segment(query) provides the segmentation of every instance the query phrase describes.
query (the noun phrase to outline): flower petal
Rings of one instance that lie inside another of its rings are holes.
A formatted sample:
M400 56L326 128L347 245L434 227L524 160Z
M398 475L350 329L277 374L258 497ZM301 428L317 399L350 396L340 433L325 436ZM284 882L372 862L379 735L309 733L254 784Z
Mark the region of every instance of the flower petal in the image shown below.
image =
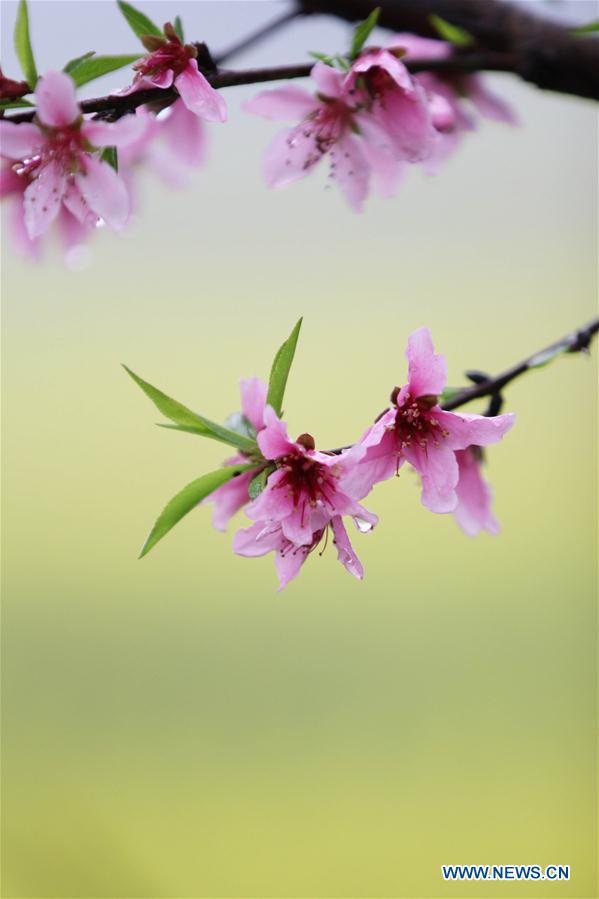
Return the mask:
M279 592L285 588L289 582L297 576L308 555L308 547L294 547L287 544L275 554L275 564L277 571L280 585Z
M364 574L362 566L352 546L341 517L335 516L331 522L337 553L338 560L343 564L347 571L359 580L363 579Z
M257 436L257 442L265 458L273 460L289 454L294 453L297 449L297 445L289 439L286 425L276 414L273 408L269 405L265 407L264 416L264 427Z
M343 95L346 77L343 73L321 61L318 61L311 70L311 77L315 82L320 93L331 98L339 98Z
M39 80L35 90L35 97L37 105L37 113L43 124L55 128L65 127L75 122L80 115L80 109L76 99L75 86L70 76L62 72L51 71Z
M402 452L406 459L416 470L420 475L422 482L422 492L421 501L428 509L436 513L446 513L451 512L456 508L457 500L455 490L459 477L458 467L454 452L443 443L438 447L433 446L429 443L427 447L423 448L414 444L409 447L405 447Z
M322 158L324 151L316 139L316 133L312 130L307 130L300 124L291 129L286 130L278 134L271 143L266 152L263 166L263 170L266 183L271 187L282 187L307 175Z
M85 174L80 173L75 175L75 182L90 209L103 219L112 229L121 230L126 224L129 216L130 204L127 188L122 180L111 166L88 154L85 159Z
M32 240L44 233L60 211L61 202L66 186L66 181L64 173L58 163L52 162L41 167L38 175L27 188L24 193L24 220L28 235Z
M454 512L454 519L468 536L476 536L482 529L493 535L499 534L500 527L491 509L492 495L489 484L482 478L481 463L471 448L456 453L459 469L459 480L456 489L458 504Z
M147 126L143 118L136 115L126 115L115 122L87 121L83 124L81 131L90 143L97 147L112 146L121 148L140 140Z
M447 378L447 364L444 356L435 354L431 334L428 328L423 327L410 334L405 355L408 361L408 383L406 389L412 398L416 398L424 396L435 396L441 394L445 386ZM402 398L400 393L400 403Z
M193 167L201 165L204 159L206 147L206 139L205 130L201 120L188 109L182 100L178 100L170 107L170 113L165 119L160 121L160 134L171 153L173 159L186 166Z
M270 527L265 527L264 522L257 522L248 528L237 531L233 539L233 549L236 554L248 557L256 557L264 555L271 551L279 549L282 543L282 533L279 525L274 525Z
M213 519L213 525L216 530L225 531L232 516L250 501L248 490L250 482L255 475L255 471L247 471L226 483L213 492L204 502L214 502ZM245 458L240 457L241 462L246 462Z
M199 72L196 59L190 59L185 69L175 79L175 86L187 108L196 115L208 121L225 122L227 118L227 107L222 95L212 87L204 76Z
M34 156L44 144L45 139L43 134L36 125L29 123L14 123L7 121L0 121L0 152L3 157L14 160L22 160Z
M350 73L346 76L346 83L355 83L357 77L367 72L373 68L380 68L389 76L402 91L409 95L413 93L415 88L413 79L406 67L394 54L385 49L374 49L361 54L356 61L352 64Z
M518 125L519 121L515 112L503 99L486 88L484 81L481 76L469 76L465 81L465 88L468 98L481 116L505 124Z
M446 430L448 434L444 441L447 446L454 450L466 449L470 445L485 446L498 442L512 427L515 421L515 413L508 413L493 417L470 414L461 414L439 410L435 410L434 414L442 428Z
M318 105L318 101L306 91L293 86L263 91L244 103L242 108L246 111L271 120L292 120L304 118Z
M264 416L267 392L267 385L260 379L255 376L251 378L240 381L240 387L242 411L244 415L251 423L258 433L264 426Z
M364 201L368 194L370 171L370 166L361 149L358 141L348 135L344 135L330 151L331 165L331 175L339 186L350 206L355 211L361 211Z

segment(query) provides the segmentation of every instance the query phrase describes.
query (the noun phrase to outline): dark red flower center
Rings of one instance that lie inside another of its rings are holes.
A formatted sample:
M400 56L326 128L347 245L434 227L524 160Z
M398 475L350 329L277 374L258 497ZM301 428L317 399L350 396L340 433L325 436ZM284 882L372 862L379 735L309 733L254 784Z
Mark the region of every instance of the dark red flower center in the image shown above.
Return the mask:
M336 482L338 474L335 466L325 466L308 455L297 453L282 457L276 461L277 468L285 473L277 485L277 489L286 490L293 498L293 502L296 507L300 505L314 507L320 502L334 510L334 495L337 488Z
M435 408L438 402L438 397L428 396L413 398L409 394L404 397L401 405L397 409L394 428L399 452L406 448L417 446L425 450L430 445L437 447L449 433L441 424L435 414Z

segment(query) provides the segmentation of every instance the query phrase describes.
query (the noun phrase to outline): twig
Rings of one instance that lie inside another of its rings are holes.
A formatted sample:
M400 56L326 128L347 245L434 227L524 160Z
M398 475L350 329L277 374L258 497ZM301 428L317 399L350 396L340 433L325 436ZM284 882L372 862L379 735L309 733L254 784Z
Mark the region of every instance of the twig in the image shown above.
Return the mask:
M462 389L441 405L444 410L450 411L460 407L476 399L488 396L493 397L499 397L501 392L504 387L528 371L541 365L560 352L573 353L588 351L593 338L599 331L599 317L594 319L586 325L517 363L498 375L483 380L473 386ZM352 447L348 445L325 451L330 454L338 455Z
M294 6L270 22L233 44L224 51L214 57L215 62L220 65L227 60L251 47L265 39L302 14L300 9Z
M379 25L397 32L408 31L432 37L439 37L431 22L431 15L436 14L452 24L461 27L475 38L480 48L513 55L512 73L540 88L599 100L599 41L595 36L573 34L571 29L560 24L550 21L520 5L500 0L375 0L317 0L299 0L303 12L332 14L349 21L363 20L368 16L375 4L381 8Z
M164 107L175 101L179 95L173 89L152 88L127 95L110 95L81 101L80 106L83 113L101 113L105 116L117 118L134 111L138 106L158 102ZM242 85L308 77L315 62L294 65L240 70L225 70L212 73L206 71L205 76L214 88L223 88ZM407 66L412 73L424 71L436 71L460 73L485 70L490 71L510 71L512 64L510 56L506 54L478 53L458 55L448 59L436 59L407 62ZM31 121L35 115L34 110L6 117L6 121L18 123Z
M498 395L504 387L528 371L541 365L544 358L550 359L552 355L561 352L573 353L588 350L592 339L599 330L599 318L595 318L590 323L576 331L564 337L542 350L537 352L492 378L461 390L443 404L445 410L450 411L482 397Z

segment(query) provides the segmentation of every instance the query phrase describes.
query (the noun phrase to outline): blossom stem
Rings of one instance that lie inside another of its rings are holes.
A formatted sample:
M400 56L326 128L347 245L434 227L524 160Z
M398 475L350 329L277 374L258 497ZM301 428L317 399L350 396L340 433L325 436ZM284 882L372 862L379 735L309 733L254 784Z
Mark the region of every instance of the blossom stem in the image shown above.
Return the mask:
M226 49L214 57L216 64L220 65L234 56L246 50L270 36L302 14L300 9L294 6L263 26L231 45Z

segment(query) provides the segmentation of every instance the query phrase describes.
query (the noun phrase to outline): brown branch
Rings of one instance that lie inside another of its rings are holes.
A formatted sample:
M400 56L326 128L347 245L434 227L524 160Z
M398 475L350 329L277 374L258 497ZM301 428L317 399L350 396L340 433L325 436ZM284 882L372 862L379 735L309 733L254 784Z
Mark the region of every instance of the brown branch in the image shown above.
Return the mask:
M498 395L504 387L528 371L543 364L544 359L548 360L561 352L568 353L574 353L588 350L593 337L599 332L599 318L595 318L585 326L566 336L495 376L459 391L442 405L445 410L450 411L479 398Z
M451 411L479 398L488 397L499 397L501 390L507 385L528 371L541 366L555 355L562 353L574 353L588 351L593 338L599 331L599 317L594 319L586 325L558 340L497 375L480 381L473 386L458 391L449 399L440 405L445 411ZM352 444L326 451L331 454L338 455L351 448Z
M541 88L599 100L599 40L593 36L575 35L566 27L546 20L504 0L375 0L318 0L299 0L301 10L305 13L326 13L351 21L364 20L376 4L381 8L379 25L395 31L408 31L431 37L439 37L431 23L430 16L435 13L451 23L464 29L474 37L481 48L510 55L513 59L512 73Z
M220 53L215 55L214 59L217 65L221 65L225 61L238 54L246 50L270 36L302 14L298 7L293 7L276 18L247 36L241 39Z
M126 95L110 95L81 101L80 106L83 113L96 113L108 118L118 118L132 112L141 105L157 103L164 107L174 102L179 95L172 89L153 88ZM313 61L295 65L239 70L226 70L203 73L214 89L308 77L314 65ZM508 55L490 52L478 53L458 55L449 59L436 59L407 62L407 66L412 73L424 71L441 71L451 73L459 73L481 71L511 71L513 61ZM31 121L35 115L35 110L6 117L6 121L18 123Z

